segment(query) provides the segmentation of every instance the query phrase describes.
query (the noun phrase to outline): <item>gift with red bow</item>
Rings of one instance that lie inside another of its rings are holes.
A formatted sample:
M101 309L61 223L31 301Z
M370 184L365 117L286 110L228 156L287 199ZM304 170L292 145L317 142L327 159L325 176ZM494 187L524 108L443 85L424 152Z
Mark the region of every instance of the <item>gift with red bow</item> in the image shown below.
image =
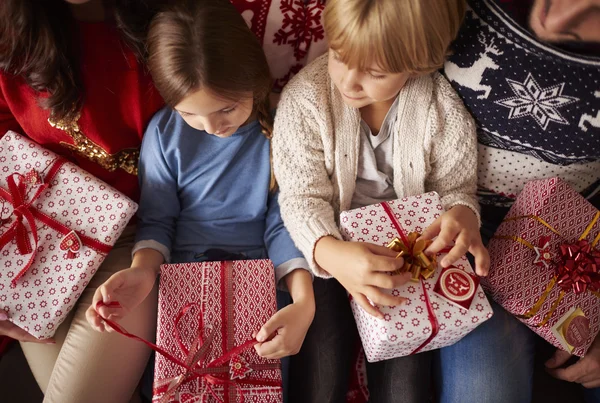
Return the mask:
M125 196L80 168L28 139L13 132L7 132L0 140L0 309L4 310L10 321L41 340L51 337L70 311L137 209L137 205Z
M172 264L161 266L158 320L156 345L160 350L156 356L153 403L185 402L254 403L282 403L281 369L279 360L269 360L259 356L253 347L256 341L252 336L277 311L274 269L270 260L243 260L237 261Z
M419 238L424 229L444 212L438 193L433 192L362 207L341 213L340 221L341 231L345 240L371 243L386 246L398 252L398 257L404 258L404 266L399 270L411 273L412 280L400 287L390 291L391 295L404 297L408 300L400 306L387 306L379 307L384 316L382 320L369 314L351 298L351 305L368 362L374 362L436 349L453 344L492 316L493 311L466 257L462 257L450 267L442 268L439 263L447 250L430 257L425 252L429 242Z
M529 182L524 188L488 245L491 258L490 274L482 284L497 302L546 340L556 346L579 356L583 357L600 329L600 212L559 177Z

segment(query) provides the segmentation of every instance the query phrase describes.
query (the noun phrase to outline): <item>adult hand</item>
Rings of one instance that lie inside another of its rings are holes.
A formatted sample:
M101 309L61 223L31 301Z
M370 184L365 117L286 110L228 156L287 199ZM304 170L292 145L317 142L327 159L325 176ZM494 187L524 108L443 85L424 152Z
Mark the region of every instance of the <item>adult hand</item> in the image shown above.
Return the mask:
M440 262L443 267L447 267L451 265L468 251L475 257L475 267L476 273L480 276L485 276L489 273L490 259L489 254L482 241L479 229L479 224L475 213L468 207L461 205L456 205L443 214L423 232L421 238L426 239L432 239L437 236L437 237L427 249L425 253L434 254L448 246L454 244L450 251Z
M8 317L4 311L0 311L0 334L12 338L21 342L32 342L44 344L56 344L53 338L46 339L42 340L37 339L32 335L28 333L8 320Z
M393 275L389 274L403 267L403 258L396 258L397 253L385 247L363 242L345 242L329 236L320 239L315 246L315 261L326 271L339 281L342 285L365 311L376 317L384 318L379 309L371 304L369 300L378 305L393 306L402 304L407 298L393 296L381 290L396 288L410 280L411 273L404 273Z
M587 388L595 388L600 387L600 335L598 335L588 350L586 355L575 363L565 368L559 368L573 356L565 351L558 349L553 356L545 364L548 372L557 379L578 383Z

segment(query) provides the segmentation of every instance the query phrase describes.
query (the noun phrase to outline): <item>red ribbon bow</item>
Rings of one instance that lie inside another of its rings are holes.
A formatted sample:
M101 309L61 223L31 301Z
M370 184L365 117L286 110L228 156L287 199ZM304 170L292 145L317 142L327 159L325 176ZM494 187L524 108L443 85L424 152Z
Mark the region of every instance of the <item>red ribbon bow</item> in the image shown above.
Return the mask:
M183 361L162 348L156 345L128 332L117 323L106 318L101 319L117 332L129 338L140 341L172 362L184 368L185 372L176 378L163 385L155 386L154 393L164 393L159 403L166 403L170 401L170 397L182 384L194 379L203 378L206 382L206 390L219 402L225 402L215 392L211 386L215 385L226 386L234 386L237 390L240 403L244 403L244 392L240 384L263 386L280 386L277 382L273 381L237 378L228 379L223 376L223 372L219 366L231 360L237 362L236 357L243 352L251 348L258 343L255 339L251 339L223 354L210 362L206 363L205 358L208 353L215 334L215 329L211 330L205 340L202 339L203 321L202 313L198 307L198 327L196 335L188 349L180 336L179 325L180 321L193 306L199 306L195 303L189 303L183 306L176 317L173 333L178 346L185 358ZM118 302L104 303L100 301L96 305L97 309L102 306L117 307L121 306Z
M558 285L566 291L572 290L576 294L582 293L589 289L593 291L600 291L600 251L593 249L591 245L587 240L583 239L572 243L564 243L560 245L560 258L556 265Z
M18 252L22 255L32 254L27 262L11 282L12 286L16 286L16 282L26 273L33 263L38 247L38 236L36 224L36 219L66 236L73 233L77 240L100 253L106 254L111 250L111 246L76 232L54 219L36 209L33 205L50 185L56 175L66 161L58 157L50 166L43 180L34 169L25 175L18 173L13 173L6 178L8 191L0 187L0 198L9 202L13 207L12 217L14 218L12 223L0 238L0 250L16 239ZM37 187L31 198L27 201L28 193L32 188L28 188L29 184ZM33 247L26 227L30 229L34 243Z
M421 283L428 313L428 318L432 327L432 331L429 337L419 346L415 350L411 352L411 355L416 354L422 350L426 346L436 337L440 329L440 326L436 316L427 291L424 277L420 273L419 280ZM410 241L402 225L399 223L389 205L386 201L381 203L384 210L390 219L392 223L405 245L410 245ZM447 249L443 251L440 251L441 254L443 252L447 253Z

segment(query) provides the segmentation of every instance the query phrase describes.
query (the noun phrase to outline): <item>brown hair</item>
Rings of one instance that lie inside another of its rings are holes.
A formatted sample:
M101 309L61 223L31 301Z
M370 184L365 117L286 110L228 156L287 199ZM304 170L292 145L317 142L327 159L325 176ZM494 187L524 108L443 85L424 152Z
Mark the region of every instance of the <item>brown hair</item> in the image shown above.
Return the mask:
M68 4L63 0L1 0L0 5L0 70L15 76L22 76L30 87L39 92L48 91L48 96L40 97L39 102L42 107L50 110L52 117L58 120L74 118L83 106L84 89L79 69L79 51L74 40L78 32ZM120 30L124 41L143 62L145 58L145 44L147 27L152 17L166 0L115 0L112 10L115 23Z
M456 36L466 10L465 0L328 0L324 14L324 25L330 48L337 52L344 63L365 71L373 61L387 72L394 73L406 72L416 74L429 73L441 68L448 54L449 45Z
M272 135L273 121L270 111L269 97L272 86L272 80L266 58L259 42L235 7L227 0L187 0L179 2L176 6L158 13L151 23L148 36L149 67L156 87L161 94L167 105L173 107L190 94L204 88L229 100L238 100L241 94L251 92L254 99L254 111L266 137L270 139ZM276 186L273 174L271 174L271 190Z

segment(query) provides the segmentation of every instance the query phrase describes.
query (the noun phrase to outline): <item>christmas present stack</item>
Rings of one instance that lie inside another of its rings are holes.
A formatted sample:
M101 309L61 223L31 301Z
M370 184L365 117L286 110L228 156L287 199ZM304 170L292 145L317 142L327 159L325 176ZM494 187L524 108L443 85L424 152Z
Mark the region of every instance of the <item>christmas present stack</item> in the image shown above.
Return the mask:
M245 260L240 261L193 263L162 265L160 278L157 344L165 354L157 354L156 359L153 402L200 402L204 403L215 402L282 403L281 373L279 360L269 360L258 356L253 347L256 342L252 336L276 311L275 282L273 264L268 260Z
M583 356L600 330L600 251L597 246L600 239L600 213L588 202L565 182L558 178L528 182L487 247L491 256L491 267L489 276L484 282L484 286L495 300L533 330L553 345L579 356Z
M137 209L137 205L125 196L81 169L24 137L9 131L0 140L0 308L6 312L10 321L39 339L51 337L70 311Z
M352 299L351 305L368 362L374 362L436 349L453 344L493 315L492 309L468 261L464 256L452 266L444 269L437 264L445 254L427 258L423 252L429 243L417 239L420 233L444 212L437 192L424 194L372 205L341 213L341 227L344 238L350 241L368 242L387 246L397 251L406 260L402 271L411 271L413 279L401 287L390 291L392 295L406 297L407 301L403 305L380 307L385 318L379 319L368 314Z

